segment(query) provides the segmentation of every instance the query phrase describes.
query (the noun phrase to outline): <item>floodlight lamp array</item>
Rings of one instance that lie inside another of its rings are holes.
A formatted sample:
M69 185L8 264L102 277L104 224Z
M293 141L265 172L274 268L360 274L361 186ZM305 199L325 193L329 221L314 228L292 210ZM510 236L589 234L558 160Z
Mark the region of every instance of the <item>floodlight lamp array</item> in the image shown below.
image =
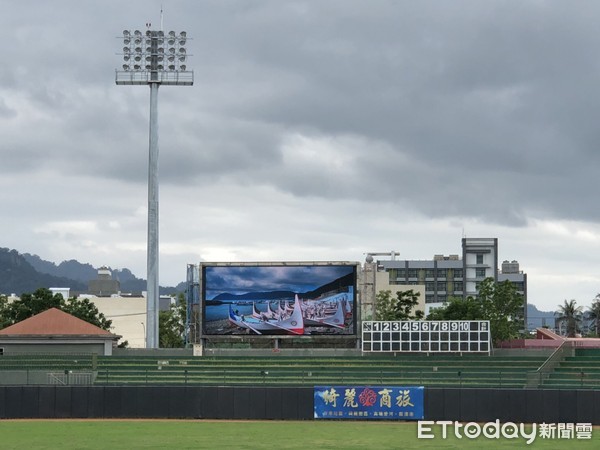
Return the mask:
M122 70L134 72L187 72L187 59L189 55L186 48L188 37L185 31L178 32L172 31L167 32L147 30L145 33L139 30L123 30L123 46L121 54L123 58Z

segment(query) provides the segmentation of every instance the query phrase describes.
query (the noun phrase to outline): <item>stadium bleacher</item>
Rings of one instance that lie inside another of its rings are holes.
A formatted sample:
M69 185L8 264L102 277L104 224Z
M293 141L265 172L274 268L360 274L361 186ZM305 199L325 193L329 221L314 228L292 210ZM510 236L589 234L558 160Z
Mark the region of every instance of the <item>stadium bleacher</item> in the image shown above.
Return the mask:
M324 384L381 384L414 385L433 387L491 387L524 388L548 358L544 355L538 355L410 354L366 356L296 357L291 356L201 357L123 356L97 356L89 355L3 355L0 359L0 385L4 374L27 374L21 384L28 384L30 380L40 380L28 374L47 372L71 374L65 382L73 382L77 373L93 373L92 382L97 385L225 385L308 386ZM600 349L576 349L574 356L565 356L554 369L543 377L535 386L544 389L555 388L600 388Z
M524 387L528 371L536 370L545 360L544 356L522 357L492 357L480 355L461 356L457 355L404 355L393 357L325 357L310 358L280 357L274 358L262 357L171 358L167 359L145 358L100 357L98 361L98 377L95 383L104 384L139 383L149 384L162 383L181 383L218 385L247 384L280 385L294 386L339 383L382 384L405 384L431 386L462 386L484 387L491 386Z
M600 349L596 348L583 348L575 349L574 356L566 356L550 374L541 383L541 388L557 388L596 389L600 388Z

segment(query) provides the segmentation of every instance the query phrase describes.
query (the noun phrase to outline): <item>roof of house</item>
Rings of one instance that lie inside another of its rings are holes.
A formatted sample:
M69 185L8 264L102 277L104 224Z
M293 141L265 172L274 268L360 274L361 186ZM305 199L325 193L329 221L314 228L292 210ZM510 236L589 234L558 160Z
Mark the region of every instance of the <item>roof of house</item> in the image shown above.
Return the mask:
M28 336L50 336L54 335L67 336L80 336L115 337L115 335L107 331L56 308L52 308L43 312L10 326L0 330L0 336L15 336L19 335Z

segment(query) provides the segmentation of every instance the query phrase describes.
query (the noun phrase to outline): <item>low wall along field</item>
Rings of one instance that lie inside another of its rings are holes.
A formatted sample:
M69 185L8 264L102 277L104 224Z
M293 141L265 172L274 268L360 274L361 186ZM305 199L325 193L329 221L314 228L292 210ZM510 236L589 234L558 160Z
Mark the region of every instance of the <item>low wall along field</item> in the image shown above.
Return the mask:
M313 404L314 388L304 387L164 386L2 386L0 390L0 419L37 418L163 418L180 419L313 420L314 415ZM483 389L453 388L424 388L424 420L438 420L487 422L495 420L530 423L559 423L563 422L600 424L600 391L594 390Z

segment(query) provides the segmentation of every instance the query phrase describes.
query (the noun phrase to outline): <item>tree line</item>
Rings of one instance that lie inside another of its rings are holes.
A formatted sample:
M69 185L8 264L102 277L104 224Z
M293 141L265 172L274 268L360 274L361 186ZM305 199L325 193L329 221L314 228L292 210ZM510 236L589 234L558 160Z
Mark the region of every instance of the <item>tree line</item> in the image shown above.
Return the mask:
M472 296L462 297L450 297L448 301L444 306L432 309L426 317L422 311L415 309L419 302L420 293L411 289L397 292L395 299L389 290L381 291L376 294L375 320L389 321L422 320L489 320L492 340L495 346L500 342L522 337L527 337L524 319L525 304L523 296L518 293L514 285L508 280L497 284L492 278L487 278L480 285L477 298ZM580 324L586 319L592 326L594 331L589 334L600 338L600 293L593 301L587 312L584 312L582 307L577 305L576 300L565 301L557 307L555 314L557 324L565 326L565 333L567 337L576 337L581 330Z
M577 306L577 301L574 299L568 300L564 300L563 304L558 305L558 310L554 313L559 326L565 325L565 333L567 337L575 337L581 334L583 321L587 321L591 327L587 332L587 337L600 337L600 294L597 294L586 312L582 306Z
M395 299L391 296L391 291L380 291L376 297L375 320L489 320L492 340L494 344L519 337L524 331L523 315L525 306L523 296L518 293L512 283L508 280L498 284L491 278L487 278L480 284L478 297L450 297L445 306L432 309L426 318L421 310L412 311L418 304L420 293L410 290L398 292Z
M375 320L390 321L415 320L489 320L492 340L495 345L502 341L523 337L525 331L524 316L524 299L509 280L496 284L491 277L481 282L478 297L450 297L445 306L432 309L426 317L422 311L417 309L420 293L411 289L398 292L394 298L389 290L381 291L376 294ZM86 298L82 299L74 297L66 299L60 294L53 294L48 288L39 288L35 292L22 294L20 298L10 302L6 296L0 294L0 330L51 308L57 308L104 330L111 331L112 321L99 311L93 302ZM573 299L558 305L555 315L558 324L564 325L567 337L576 337L581 330L581 324L586 318L593 328L592 335L600 337L600 294L597 294L587 312ZM186 307L185 296L180 292L177 302L167 311L159 311L159 344L161 348L177 348L185 346ZM128 347L127 341L123 341L118 346Z

